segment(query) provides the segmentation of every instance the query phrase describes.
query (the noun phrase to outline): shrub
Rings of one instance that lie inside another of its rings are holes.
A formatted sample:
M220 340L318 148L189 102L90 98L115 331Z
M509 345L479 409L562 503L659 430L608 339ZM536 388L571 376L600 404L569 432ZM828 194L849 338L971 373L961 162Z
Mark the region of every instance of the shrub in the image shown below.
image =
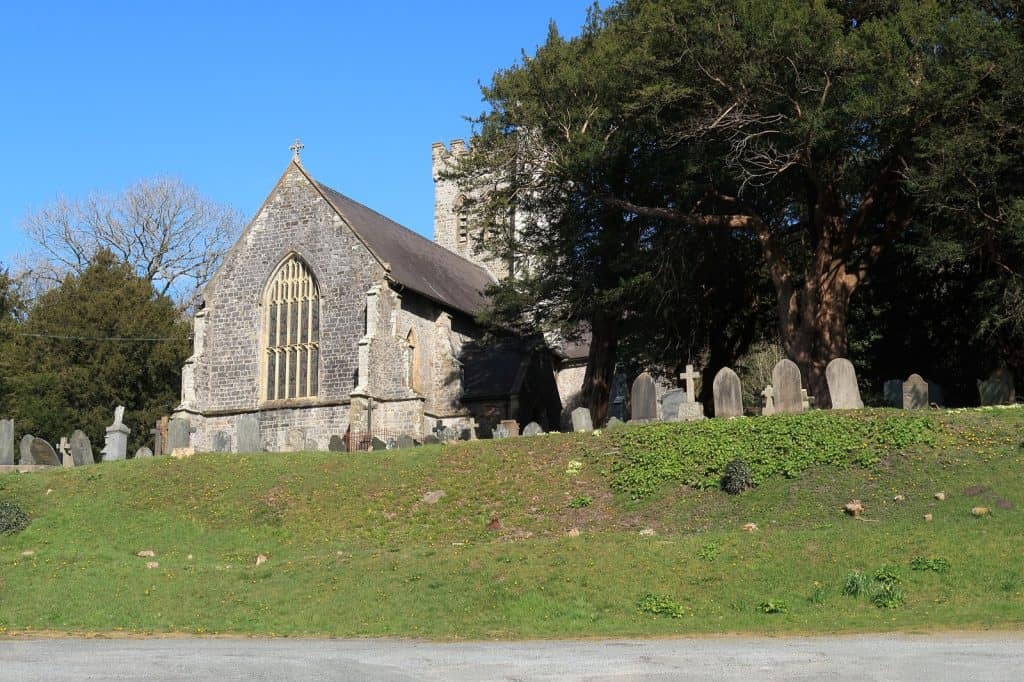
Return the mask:
M848 575L843 587L843 593L848 596L854 597L858 597L867 592L869 584L868 577L859 571L854 571Z
M726 467L734 459L743 459L749 466L752 485L757 485L773 476L795 477L810 466L821 464L872 466L887 454L915 445L932 442L938 424L932 414L907 414L878 410L837 413L824 409L799 414L728 420L711 419L690 423L666 422L624 427L608 434L618 455L612 466L612 487L637 499L651 496L663 482L675 481L703 489L720 486Z
M872 593L870 599L879 608L895 609L903 605L904 599L902 590L894 583L882 583L875 588Z
M25 529L30 524L30 517L15 503L7 501L0 501L0 534L13 535Z
M784 614L788 612L788 605L783 600L775 600L771 601L766 601L761 603L758 608L762 613L769 614Z
M950 563L945 558L934 558L916 557L911 561L910 566L912 570L919 571L932 571L940 573L948 572L950 568Z
M672 598L666 595L657 595L650 593L646 593L638 602L638 607L641 612L657 615L666 615L673 618L680 618L684 616L685 612L682 606Z
M752 487L753 486L749 464L745 461L741 459L734 459L726 465L724 474L722 480L722 487L728 494L738 494Z
M591 496L580 495L572 499L569 504L569 507L576 509L581 508L585 508L591 506L593 499Z

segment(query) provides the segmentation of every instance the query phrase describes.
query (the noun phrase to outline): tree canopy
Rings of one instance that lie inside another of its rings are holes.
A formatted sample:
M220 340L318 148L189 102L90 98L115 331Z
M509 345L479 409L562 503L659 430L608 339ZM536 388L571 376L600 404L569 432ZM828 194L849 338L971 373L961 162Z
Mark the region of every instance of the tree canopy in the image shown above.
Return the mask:
M90 437L98 454L117 405L126 405L125 423L132 429L131 441L136 447L147 441L154 421L177 405L181 366L188 354L190 326L171 299L156 292L152 284L111 253L101 249L80 274L68 274L60 285L39 296L23 321L0 320L0 379L5 389L0 399L0 412L15 419L18 430L54 441L80 427ZM0 277L0 302L4 301L3 277Z
M972 284L971 348L989 347L1005 351L1021 342L1021 273L1024 252L1024 32L1017 2L806 2L802 0L623 0L605 10L594 8L579 38L564 40L552 26L547 42L534 54L497 74L483 92L489 109L477 119L478 134L456 175L472 198L477 220L497 226L480 245L520 264L519 276L499 285L494 316L505 321L549 322L565 330L588 328L594 338L584 391L597 418L603 417L612 368L621 349L642 362L661 347L679 355L704 352L719 366L759 335L769 317L790 358L798 362L820 404L828 404L823 367L833 358L858 352L891 309L875 310L874 325L856 300L862 288L890 287L859 296L892 301L904 286L962 289L962 282ZM926 305L904 313L944 316L941 327L967 328L947 319L957 313L926 310ZM899 326L882 330L890 341L906 333ZM851 328L851 315L865 324Z

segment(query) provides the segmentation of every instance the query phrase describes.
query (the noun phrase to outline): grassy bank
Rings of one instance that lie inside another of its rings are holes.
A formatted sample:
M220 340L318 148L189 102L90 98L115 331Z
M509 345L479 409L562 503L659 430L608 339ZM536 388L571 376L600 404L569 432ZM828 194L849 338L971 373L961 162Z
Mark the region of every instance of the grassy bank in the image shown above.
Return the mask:
M1024 409L931 413L924 427L897 411L875 412L870 427L826 425L827 441L850 438L832 448L818 444L799 457L797 470L762 468L759 455L786 433L822 432L822 415L738 421L754 435L718 434L733 444L717 458L732 457L744 438L754 438L749 455L759 486L737 497L698 486L714 477L705 470L693 481L685 472L703 432L652 424L596 435L555 435L356 455L302 454L200 455L188 460L157 459L27 475L0 474L0 499L18 502L34 519L26 531L0 539L0 630L112 631L475 638L658 635L711 632L823 632L931 628L1019 627L1024 621L1024 448ZM901 605L884 609L870 600L884 585L873 577L880 568L897 574ZM851 574L861 572L867 593L855 598L842 592ZM859 520L843 515L839 508L851 498L861 499L866 511ZM431 491L445 491L434 504L422 499ZM980 505L991 513L975 518L970 510ZM139 550L154 550L154 558L137 558ZM642 490L616 481L642 481ZM716 423L692 429L726 429Z

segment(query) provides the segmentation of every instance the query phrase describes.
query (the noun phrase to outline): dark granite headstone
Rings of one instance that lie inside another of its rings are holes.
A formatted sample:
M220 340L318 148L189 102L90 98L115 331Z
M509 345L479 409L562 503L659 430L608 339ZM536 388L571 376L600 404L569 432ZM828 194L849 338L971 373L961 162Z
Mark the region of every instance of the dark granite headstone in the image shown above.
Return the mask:
M344 440L343 438L337 435L331 435L328 446L328 451L333 452L343 452L346 450Z
M374 436L371 441L371 446L374 451L382 451L388 449L386 442Z
M743 416L742 391L741 382L737 374L730 367L724 367L717 372L713 381L713 395L716 418L729 418Z
M992 405L1006 405L1015 404L1016 398L1014 376L1012 372L1005 368L999 368L992 372L986 381L977 381L981 406Z
M173 453L174 449L191 447L191 424L189 420L185 418L174 418L170 420L168 428L168 446Z
M640 421L656 420L658 418L656 388L654 380L649 373L643 372L633 381L631 393L631 421Z
M799 367L792 361L784 358L777 363L772 371L772 384L774 391L774 404L776 413L799 413L805 410L802 394L802 379Z
M91 442L86 434L80 430L75 430L72 434L70 441L71 456L76 466L90 465L95 463Z
M687 392L683 389L677 389L668 390L662 397L661 400L662 407L661 411L662 419L668 421L678 421L680 418L680 406L688 402Z

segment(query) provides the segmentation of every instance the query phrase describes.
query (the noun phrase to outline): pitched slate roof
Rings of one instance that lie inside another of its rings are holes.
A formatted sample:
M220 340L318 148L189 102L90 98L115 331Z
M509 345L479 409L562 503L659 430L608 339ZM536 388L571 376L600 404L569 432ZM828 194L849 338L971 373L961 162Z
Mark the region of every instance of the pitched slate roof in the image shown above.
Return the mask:
M485 269L440 246L368 207L318 182L314 181L327 199L379 261L389 266L389 279L434 301L471 315L478 313L485 305L484 289L495 281Z

